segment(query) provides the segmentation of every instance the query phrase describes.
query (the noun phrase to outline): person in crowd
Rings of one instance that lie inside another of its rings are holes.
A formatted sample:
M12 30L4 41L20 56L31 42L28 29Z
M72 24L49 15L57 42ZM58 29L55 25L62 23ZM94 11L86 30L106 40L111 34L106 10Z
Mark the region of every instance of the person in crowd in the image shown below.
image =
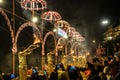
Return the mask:
M32 73L33 75L33 69L32 71L33 67L30 68L28 68L27 73L27 80L30 80Z
M4 80L11 80L10 76L11 75L5 74L2 75L3 79Z
M58 78L57 65L54 70L50 75L50 76L49 80L57 80Z
M69 65L67 70L68 72L69 80L82 80L83 79L81 73L80 74L80 69L78 67Z
M61 71L59 75L58 80L69 80L68 72L66 71ZM58 71L59 71L59 70L58 69Z
M29 80L39 80L38 72L36 68L34 67L32 68L32 72L31 79Z
M58 75L58 80L69 80L68 72L69 71L65 70L63 63L61 63L56 66Z
M80 69L80 74L82 78L82 79L79 80L87 80L89 78L85 75L84 70L85 72L85 68L81 68L80 66L79 71Z

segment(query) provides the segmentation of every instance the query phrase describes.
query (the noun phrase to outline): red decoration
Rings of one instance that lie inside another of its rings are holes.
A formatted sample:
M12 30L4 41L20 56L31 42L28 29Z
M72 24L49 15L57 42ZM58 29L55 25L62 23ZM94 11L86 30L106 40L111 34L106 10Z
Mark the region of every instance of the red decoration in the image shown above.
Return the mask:
M48 12L44 12L41 17L43 20L50 21L58 21L62 19L61 15L57 12L53 11L46 11Z
M21 3L21 7L27 10L31 10L31 11L35 10L39 11L37 10L43 10L47 8L47 4L45 0L21 0L20 5Z

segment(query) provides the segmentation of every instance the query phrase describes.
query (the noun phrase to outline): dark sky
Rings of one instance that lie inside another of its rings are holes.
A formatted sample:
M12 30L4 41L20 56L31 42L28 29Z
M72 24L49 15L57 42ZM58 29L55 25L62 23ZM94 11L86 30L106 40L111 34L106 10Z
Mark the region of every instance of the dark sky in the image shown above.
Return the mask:
M78 32L83 35L86 39L86 41L88 44L92 42L92 40L96 40L97 42L101 42L103 39L103 34L105 31L109 26L110 25L115 25L119 23L120 11L119 3L120 3L118 0L46 0L48 4L48 10L54 10L60 13L63 19L64 20L68 21L72 27L75 27ZM110 20L110 24L105 26L102 26L100 23L100 21L104 18L108 19Z
M120 22L119 20L120 18L120 9L119 4L120 4L119 0L46 0L48 6L46 11L49 10L57 11L61 15L63 20L65 20L70 23L71 26L77 28L75 29L86 38L86 43L87 41L88 45L93 41L91 40L96 40L98 42L99 40L99 42L103 40L103 34L105 30L109 27L109 25L116 25ZM0 17L0 30L1 28L0 37L1 39L0 42L2 42L0 48L1 55L0 53L1 56L3 52L4 54L10 51L11 46L7 46L10 45L11 45L10 38L10 34L5 34L8 33L9 33L9 31L7 27L4 27L8 25L2 25L6 23L4 22L3 21L1 14ZM27 15L22 13L24 13L22 9L21 10L19 3L17 2L21 0L16 0L16 14L17 14L23 17L27 16L28 18L29 14L29 12L28 11ZM2 0L6 3L3 5L0 6L4 8L5 8L11 11L12 11L12 0ZM110 24L105 26L100 25L100 20L104 18L106 18L110 20ZM18 25L21 25L22 21L21 22L17 22ZM11 16L9 13L8 15L11 20ZM1 38L5 38L5 40ZM24 41L26 40L28 39L24 39ZM7 44L6 46L6 42L8 42ZM7 36L5 37L3 36Z

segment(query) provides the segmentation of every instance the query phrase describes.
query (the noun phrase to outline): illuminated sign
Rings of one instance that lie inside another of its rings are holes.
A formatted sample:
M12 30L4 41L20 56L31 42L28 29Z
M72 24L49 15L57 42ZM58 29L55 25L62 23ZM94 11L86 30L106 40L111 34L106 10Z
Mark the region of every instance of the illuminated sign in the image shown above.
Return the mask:
M68 37L66 32L63 30L59 28L58 29L58 35L63 37L66 38Z

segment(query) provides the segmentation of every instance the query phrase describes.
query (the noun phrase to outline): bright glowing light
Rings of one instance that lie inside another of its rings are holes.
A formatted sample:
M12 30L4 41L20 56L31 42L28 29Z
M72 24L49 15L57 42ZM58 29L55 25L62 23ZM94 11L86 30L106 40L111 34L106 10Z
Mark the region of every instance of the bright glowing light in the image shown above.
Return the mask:
M62 36L66 39L68 39L68 36L66 35Z
M58 28L57 31L58 36L61 36L66 39L68 38L68 36L66 32L60 28Z
M96 41L94 40L91 42L96 43Z
M2 1L4 0L0 0L0 3L4 2Z
M53 32L57 32L57 29L55 28L54 27Z
M110 36L106 38L109 40L111 40L113 38Z
M101 22L102 25L108 25L110 21L107 19L103 19Z
M37 17L33 17L32 20L33 24L34 23L38 22L38 18Z
M103 22L102 20L102 24L108 24L108 20L104 20Z

